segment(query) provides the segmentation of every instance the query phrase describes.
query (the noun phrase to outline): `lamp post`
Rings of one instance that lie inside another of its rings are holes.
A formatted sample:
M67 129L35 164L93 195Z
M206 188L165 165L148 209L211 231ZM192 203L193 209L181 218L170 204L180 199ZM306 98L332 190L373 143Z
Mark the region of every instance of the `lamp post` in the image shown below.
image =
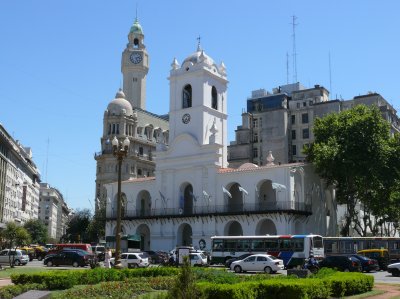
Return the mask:
M128 151L130 143L130 141L127 136L122 143L119 141L115 135L112 141L113 155L117 158L118 164L118 183L117 206L117 213L116 236L116 240L115 263L115 268L122 268L121 261L120 263L121 245L121 204L122 206L121 199L121 174L122 162L123 158L127 156Z

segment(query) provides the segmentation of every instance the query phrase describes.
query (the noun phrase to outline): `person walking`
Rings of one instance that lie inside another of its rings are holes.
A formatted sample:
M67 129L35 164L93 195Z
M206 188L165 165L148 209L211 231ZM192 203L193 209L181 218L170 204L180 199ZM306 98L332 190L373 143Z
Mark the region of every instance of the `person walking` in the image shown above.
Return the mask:
M112 253L109 247L107 247L105 253L105 261L104 259L105 264L105 268L111 268L110 260L112 256Z

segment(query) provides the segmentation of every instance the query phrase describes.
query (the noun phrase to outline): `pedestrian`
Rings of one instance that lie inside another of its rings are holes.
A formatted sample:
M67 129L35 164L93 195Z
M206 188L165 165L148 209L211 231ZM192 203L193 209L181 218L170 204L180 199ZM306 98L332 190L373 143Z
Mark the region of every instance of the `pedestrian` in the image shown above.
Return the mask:
M105 260L104 258L105 264L105 268L111 268L110 260L112 256L112 253L109 247L107 247L105 253Z

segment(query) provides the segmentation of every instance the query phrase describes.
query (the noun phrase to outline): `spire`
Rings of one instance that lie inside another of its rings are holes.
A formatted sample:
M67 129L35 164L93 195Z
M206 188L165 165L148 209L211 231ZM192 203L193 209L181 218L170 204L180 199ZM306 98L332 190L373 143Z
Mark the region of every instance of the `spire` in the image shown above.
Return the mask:
M197 52L201 51L201 45L200 40L201 42L201 38L200 34L197 38L198 42L197 48Z

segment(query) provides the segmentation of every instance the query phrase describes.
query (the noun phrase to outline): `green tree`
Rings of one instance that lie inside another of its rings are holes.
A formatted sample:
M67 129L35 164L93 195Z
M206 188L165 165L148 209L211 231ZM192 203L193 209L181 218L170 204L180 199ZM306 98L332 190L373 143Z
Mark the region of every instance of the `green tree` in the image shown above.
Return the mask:
M48 236L47 228L41 220L37 219L30 219L24 224L24 228L28 231L32 239L32 243L39 244L44 244L47 242Z
M326 180L327 184L334 185L336 189L337 202L347 206L346 222L342 230L342 235L348 235L351 224L360 235L365 236L369 230L376 233L376 228L371 220L371 214L383 218L387 215L386 211L399 209L393 205L394 201L390 199L396 176L398 179L398 162L395 164L396 143L390 136L390 127L388 122L383 119L379 110L375 107L360 105L349 110L338 113L333 113L321 118L316 119L313 127L315 139L314 143L305 151L308 160L314 164L319 175ZM360 217L359 206L363 208L363 217Z
M91 241L88 235L88 228L90 223L92 219L92 215L90 209L84 209L82 210L77 210L73 216L69 220L66 232L68 236L68 240L71 242L80 242L87 243Z
M6 224L6 228L2 231L2 238L8 245L9 249L15 248L18 246L29 244L31 240L30 236L27 230L23 227L19 226L14 222L9 222ZM11 268L12 267L14 267L14 262L13 260L14 256L10 255L10 260L9 260Z
M99 240L105 236L106 215L106 209L105 205L103 206L99 206L99 208L89 224L87 232L88 232L88 236L90 240L98 242Z
M185 256L183 259L183 265L181 266L179 274L176 278L173 286L168 293L167 299L193 299L200 298L200 293L195 283L195 278L190 262L189 257Z

